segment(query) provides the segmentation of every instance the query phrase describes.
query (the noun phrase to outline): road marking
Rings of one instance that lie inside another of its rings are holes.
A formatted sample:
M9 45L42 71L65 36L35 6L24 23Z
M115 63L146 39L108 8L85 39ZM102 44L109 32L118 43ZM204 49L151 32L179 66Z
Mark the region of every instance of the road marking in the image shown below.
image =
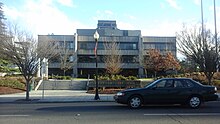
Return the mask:
M144 116L220 116L220 113L160 113L162 114L158 113L154 114L153 113L151 114L144 114Z
M31 115L29 115L0 115L0 117L27 117Z

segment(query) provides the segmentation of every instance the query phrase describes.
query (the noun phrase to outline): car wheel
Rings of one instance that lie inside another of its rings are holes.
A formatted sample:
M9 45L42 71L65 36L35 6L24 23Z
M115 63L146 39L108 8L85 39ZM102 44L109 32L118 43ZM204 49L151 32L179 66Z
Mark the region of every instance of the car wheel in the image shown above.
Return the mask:
M188 103L189 107L192 108L199 108L201 104L201 98L197 96L193 96L189 98Z
M137 108L141 107L142 103L142 98L140 96L136 95L131 97L130 98L128 103L131 108Z

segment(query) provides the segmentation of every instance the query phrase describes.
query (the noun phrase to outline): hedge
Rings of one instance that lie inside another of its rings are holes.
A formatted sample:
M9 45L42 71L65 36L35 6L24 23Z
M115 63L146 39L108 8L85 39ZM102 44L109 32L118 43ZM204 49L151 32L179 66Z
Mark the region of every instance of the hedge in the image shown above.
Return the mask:
M9 87L13 88L20 89L24 90L25 88L25 84L24 84L17 80L9 79L0 79L0 86L5 87Z

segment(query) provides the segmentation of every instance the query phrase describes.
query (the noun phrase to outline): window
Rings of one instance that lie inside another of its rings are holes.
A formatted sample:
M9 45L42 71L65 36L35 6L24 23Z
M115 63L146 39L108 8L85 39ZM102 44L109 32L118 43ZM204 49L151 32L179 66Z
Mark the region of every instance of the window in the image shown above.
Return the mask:
M163 80L158 83L156 85L157 88L164 88L166 83L166 80Z
M182 82L179 80L175 80L174 84L174 88L182 88L183 86Z
M173 80L167 80L165 86L167 88L172 88L173 86Z
M173 88L173 80L162 80L156 84L156 88Z
M193 87L194 86L191 80L186 80L188 79L184 80L183 79L183 83L184 87Z

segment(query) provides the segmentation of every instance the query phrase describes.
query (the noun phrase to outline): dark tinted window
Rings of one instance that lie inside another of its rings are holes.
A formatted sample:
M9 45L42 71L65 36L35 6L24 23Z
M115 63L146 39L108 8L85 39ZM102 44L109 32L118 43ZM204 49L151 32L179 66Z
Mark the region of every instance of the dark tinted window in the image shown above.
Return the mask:
M159 88L169 88L173 87L173 80L162 80L156 84L156 87Z
M183 85L183 87L193 87L194 85L192 81L187 79L183 79L185 80L181 80L181 81Z
M180 80L175 80L174 84L174 88L183 88L184 87L182 81Z

